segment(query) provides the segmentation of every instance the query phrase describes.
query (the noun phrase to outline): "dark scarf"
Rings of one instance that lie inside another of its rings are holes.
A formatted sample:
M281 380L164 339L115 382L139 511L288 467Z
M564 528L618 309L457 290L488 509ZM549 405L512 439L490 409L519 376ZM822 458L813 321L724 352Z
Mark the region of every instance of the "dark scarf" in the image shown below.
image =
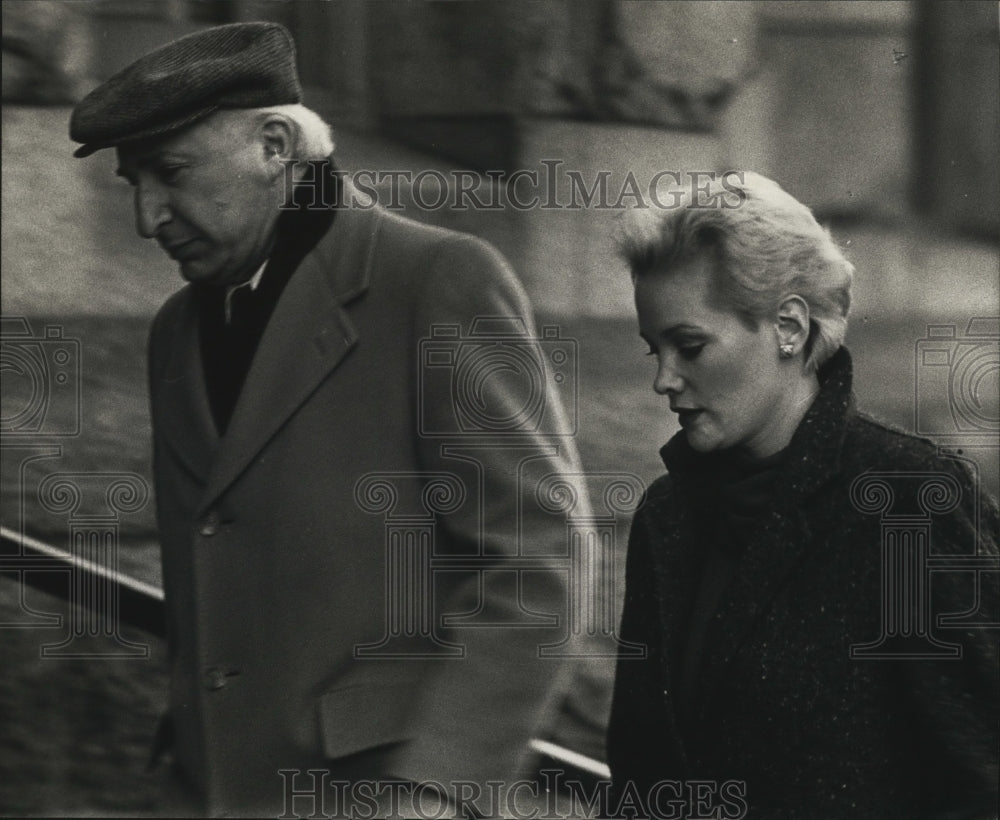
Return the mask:
M680 651L676 699L680 721L683 726L691 711L687 708L694 699L696 685L709 641L711 623L720 606L726 590L738 570L740 558L746 546L748 535L765 517L787 455L787 449L758 460L738 453L722 453L714 465L715 481L701 485L697 500L704 514L700 516L704 538L704 553L700 579L687 625L679 644Z
M231 320L227 324L225 316L226 287L202 287L197 290L201 352L209 401L219 435L224 435L266 327L284 289L301 262L331 227L337 210L320 203L339 203L339 177L331 159L325 168L324 185L333 186L334 195L324 190L321 195L308 186L297 187L293 194L293 208L282 211L277 221L275 245L256 290L240 286L230 297ZM315 201L317 207L309 207Z
M665 464L695 511L702 539L702 566L697 591L693 597L686 629L673 638L679 663L676 696L678 718L682 726L692 728L688 722L705 653L711 646L710 629L729 585L738 572L740 560L754 530L765 524L769 512L802 496L822 472L806 471L807 462L822 462L824 455L834 452L833 446L814 453L808 450L816 445L815 436L839 433L845 413L851 405L851 363L849 353L842 347L818 372L821 390L785 449L761 460L732 450L704 453L692 450L682 430L660 451Z

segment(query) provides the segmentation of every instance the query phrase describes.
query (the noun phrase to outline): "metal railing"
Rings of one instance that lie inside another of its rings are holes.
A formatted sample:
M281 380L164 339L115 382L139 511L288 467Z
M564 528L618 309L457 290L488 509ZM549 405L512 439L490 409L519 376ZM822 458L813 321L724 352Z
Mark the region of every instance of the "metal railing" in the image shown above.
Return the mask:
M161 638L165 637L165 607L163 590L118 571L0 525L0 574L60 598L69 599L72 589L103 589L102 595L84 595L79 599L87 603L102 601L101 614L115 616L124 624ZM567 780L590 784L610 778L610 771L604 762L543 739L535 738L530 741L530 748L538 757L536 771L557 768L565 772ZM72 583L66 582L68 573L72 578Z

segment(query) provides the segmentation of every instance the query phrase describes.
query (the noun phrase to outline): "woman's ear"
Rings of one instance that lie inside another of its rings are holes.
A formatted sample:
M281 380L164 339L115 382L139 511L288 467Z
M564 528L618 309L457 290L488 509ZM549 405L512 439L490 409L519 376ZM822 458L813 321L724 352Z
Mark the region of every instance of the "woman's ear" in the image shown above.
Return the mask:
M810 326L810 313L808 303L802 298L794 293L785 297L779 306L776 326L780 355L784 358L791 358L803 351L809 338Z

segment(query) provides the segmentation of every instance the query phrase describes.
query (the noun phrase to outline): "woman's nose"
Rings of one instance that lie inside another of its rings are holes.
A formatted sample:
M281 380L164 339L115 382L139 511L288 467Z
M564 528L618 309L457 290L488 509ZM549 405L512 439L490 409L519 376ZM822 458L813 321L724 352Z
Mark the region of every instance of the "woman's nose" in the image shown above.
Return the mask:
M678 372L671 356L661 355L658 361L658 366L656 375L654 379L654 388L655 392L661 395L675 394L679 392L683 385L683 380Z

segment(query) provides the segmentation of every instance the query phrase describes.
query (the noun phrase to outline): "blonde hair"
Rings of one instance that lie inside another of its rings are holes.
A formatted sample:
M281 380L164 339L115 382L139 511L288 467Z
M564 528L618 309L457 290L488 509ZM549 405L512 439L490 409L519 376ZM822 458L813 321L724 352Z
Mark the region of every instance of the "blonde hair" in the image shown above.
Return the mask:
M810 209L785 192L777 183L757 174L732 172L693 191L675 192L676 202L670 207L633 209L627 214L619 236L619 250L630 266L633 280L650 275L668 275L674 267L706 252L717 260L714 270L716 301L753 325L770 318L786 295L798 294L810 308L810 332L805 351L807 366L817 370L842 345L846 331L854 266L846 260L827 230L817 222Z

